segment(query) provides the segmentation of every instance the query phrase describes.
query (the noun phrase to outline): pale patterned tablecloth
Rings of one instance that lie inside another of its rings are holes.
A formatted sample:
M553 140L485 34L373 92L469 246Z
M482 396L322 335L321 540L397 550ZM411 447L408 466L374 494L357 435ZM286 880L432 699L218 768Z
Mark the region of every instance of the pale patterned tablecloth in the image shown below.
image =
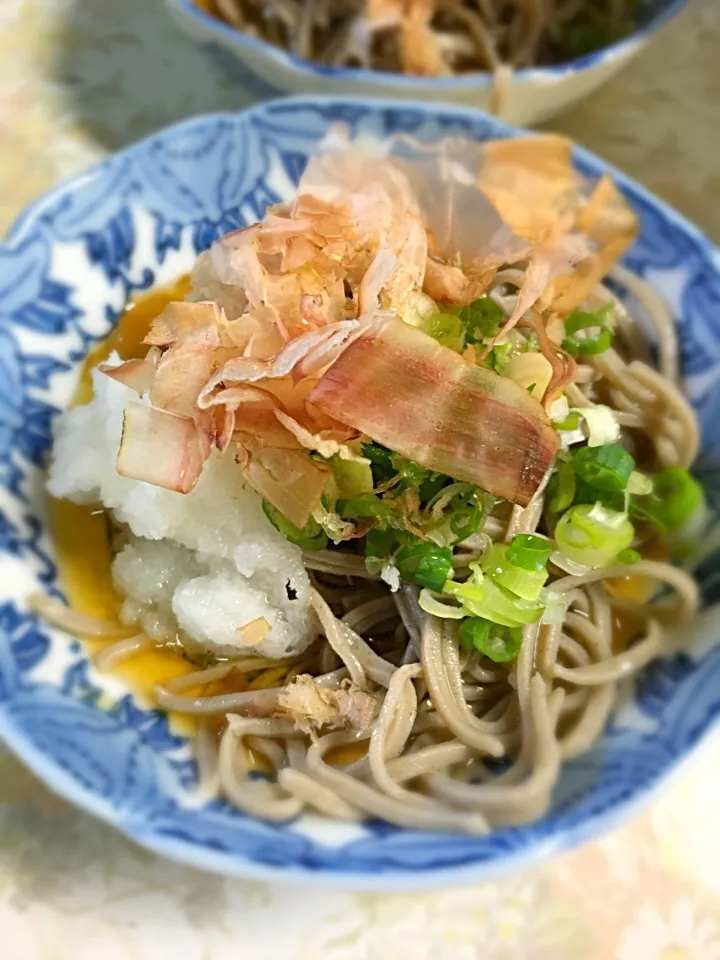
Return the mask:
M263 960L370 960L411 956L415 960L609 960L720 960L720 737L716 736L644 815L596 843L538 869L462 890L404 896L355 895L217 878L167 863L138 849L110 829L54 798L10 757L0 752L0 959L5 960ZM248 98L177 34L155 0L0 0L0 226L7 226L26 202L58 180L119 146L185 115L243 106ZM720 0L698 0L615 82L554 124L664 195L720 242Z

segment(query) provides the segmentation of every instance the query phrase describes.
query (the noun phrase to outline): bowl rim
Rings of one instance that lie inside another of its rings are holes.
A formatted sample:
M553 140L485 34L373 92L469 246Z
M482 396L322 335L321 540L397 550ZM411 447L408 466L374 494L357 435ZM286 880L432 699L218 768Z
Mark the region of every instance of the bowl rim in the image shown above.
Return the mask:
M702 752L708 749L711 736L720 736L720 718L715 718L692 748L671 762L649 788L598 816L591 817L553 838L532 841L491 861L479 860L472 863L413 871L406 868L379 871L349 872L295 865L280 867L264 864L240 854L219 850L170 835L137 828L139 820L123 818L115 807L78 782L31 742L21 729L16 728L0 707L0 741L19 762L33 773L46 789L79 810L110 826L127 839L149 852L186 867L231 878L277 882L321 888L331 886L339 890L374 893L402 893L431 891L496 880L521 871L533 870L562 855L571 853L586 843L594 841L634 819L700 759Z
M452 92L493 86L494 75L487 71L478 71L450 77L421 77L363 68L339 67L317 64L235 28L199 7L196 0L165 0L167 7L210 34L214 34L224 42L222 46L237 53L239 48L259 54L281 66L322 79L342 79L353 83L380 86L392 85L402 90L421 91L439 90ZM690 0L666 0L665 6L650 18L647 23L626 37L568 62L552 66L523 68L513 71L513 79L521 83L544 83L588 69L615 58L629 54L667 24L688 4Z
M235 852L217 850L158 831L141 815L128 818L123 810L72 776L51 756L35 745L21 725L14 721L0 699L0 739L51 791L111 826L146 849L186 865L229 876L269 880L279 880L359 891L392 892L433 889L497 878L517 870L532 868L603 834L636 815L694 760L711 734L720 728L720 715L707 722L695 742L670 759L654 779L640 786L630 797L602 811L590 814L551 837L531 836L515 849L506 849L502 856L488 860L477 859L471 863L414 870L404 867L374 871L342 871L304 865L272 866ZM368 111L381 110L413 111L431 118L436 114L488 123L501 135L518 135L522 130L474 109L450 104L423 103L410 106L404 100L337 96L297 96L274 99L244 110L205 114L177 122L123 148L86 170L64 180L31 202L17 217L0 246L0 253L20 249L27 230L41 220L47 208L89 181L101 176L109 165L128 159L180 131L188 132L199 126L244 118L252 120L273 112L336 105L361 107ZM698 227L642 186L584 148L574 146L574 156L596 172L609 172L622 188L649 204L695 244L720 276L720 251Z

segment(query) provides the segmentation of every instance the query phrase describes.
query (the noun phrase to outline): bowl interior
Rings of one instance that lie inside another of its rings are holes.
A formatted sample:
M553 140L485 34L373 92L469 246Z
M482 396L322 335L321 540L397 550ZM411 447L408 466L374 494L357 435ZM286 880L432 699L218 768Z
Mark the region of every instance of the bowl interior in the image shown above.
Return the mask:
M196 254L221 234L259 219L267 205L289 195L315 145L332 123L343 121L353 132L378 136L406 133L428 140L451 134L489 139L513 132L498 122L466 110L314 98L275 102L241 114L200 118L170 129L130 149L41 199L18 221L0 252L0 715L0 735L53 788L155 850L202 867L243 875L300 877L375 889L435 885L446 880L484 877L579 843L627 815L678 763L709 728L720 710L720 647L716 644L720 570L711 537L699 574L705 608L678 648L646 669L594 749L565 768L550 814L532 825L475 838L422 834L375 823L352 827L309 816L282 827L254 821L218 801L205 801L194 793L195 768L188 742L170 732L165 715L133 699L120 685L93 670L80 643L38 622L26 609L23 598L36 589L57 591L55 562L45 523L44 468L53 417L70 397L80 361L94 342L105 336L131 293L168 281L189 268ZM622 176L618 181L642 218L642 235L625 261L666 295L679 320L686 385L701 421L703 442L701 466L712 502L720 500L720 321L720 259L707 240L683 219ZM607 167L580 150L577 165L592 177Z
M224 20L208 12L195 0L165 0L169 5L207 34L214 34L228 42L238 51L245 48L309 74L331 78L355 79L363 83L373 82L373 77L380 83L393 83L399 87L463 86L487 80L488 74L484 72L464 74L453 77L432 78L412 76L360 68L326 66L300 57L263 39L258 38L231 25ZM611 52L660 28L686 4L689 0L639 0L633 15L636 27L632 33L572 60L554 66L524 68L514 72L520 80L581 69L591 66ZM243 80L252 81L246 74ZM229 72L234 72L228 63Z

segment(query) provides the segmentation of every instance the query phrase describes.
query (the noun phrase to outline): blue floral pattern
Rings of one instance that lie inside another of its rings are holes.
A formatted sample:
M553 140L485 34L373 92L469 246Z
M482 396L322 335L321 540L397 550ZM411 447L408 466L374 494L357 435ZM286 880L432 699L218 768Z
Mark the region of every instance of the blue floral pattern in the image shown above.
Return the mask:
M343 121L353 132L383 136L403 131L425 139L460 133L480 140L514 133L498 121L460 109L321 98L270 103L243 113L202 118L174 127L122 153L42 199L18 221L0 252L0 735L53 788L155 850L202 867L244 875L299 877L359 887L396 889L488 876L581 842L619 820L648 795L709 729L720 712L720 654L711 614L720 601L718 554L707 557L699 569L706 623L689 649L653 664L639 680L634 701L616 715L599 746L566 768L551 813L535 824L478 838L429 835L371 823L362 828L265 824L243 816L220 801L204 802L193 793L195 770L188 743L170 732L165 716L128 696L112 695L77 643L39 623L24 607L24 597L37 588L56 590L53 556L43 518L43 465L54 415L68 399L72 369L94 341L106 334L129 294L188 268L195 254L222 233L253 221L273 202L288 194L317 142L334 122ZM640 215L644 231L626 260L633 269L649 276L677 307L687 388L700 417L703 441L702 465L712 503L720 502L720 291L720 256L692 226L625 177L617 179ZM602 162L578 150L577 165L591 177L605 171Z

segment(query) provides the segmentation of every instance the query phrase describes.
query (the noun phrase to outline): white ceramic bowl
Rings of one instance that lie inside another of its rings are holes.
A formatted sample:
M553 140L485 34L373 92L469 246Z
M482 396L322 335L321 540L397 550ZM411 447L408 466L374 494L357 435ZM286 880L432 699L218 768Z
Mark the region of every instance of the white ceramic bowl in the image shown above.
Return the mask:
M504 119L521 125L537 124L561 112L589 95L619 72L645 45L652 34L679 12L688 0L645 0L641 3L640 26L632 35L617 43L563 65L520 70L512 74L506 92L496 99L492 75L485 72L445 78L427 78L360 69L328 67L312 63L231 27L200 9L194 0L165 0L170 14L181 29L212 56L221 67L258 98L273 97L283 93L367 97L386 97L450 102L496 113Z

